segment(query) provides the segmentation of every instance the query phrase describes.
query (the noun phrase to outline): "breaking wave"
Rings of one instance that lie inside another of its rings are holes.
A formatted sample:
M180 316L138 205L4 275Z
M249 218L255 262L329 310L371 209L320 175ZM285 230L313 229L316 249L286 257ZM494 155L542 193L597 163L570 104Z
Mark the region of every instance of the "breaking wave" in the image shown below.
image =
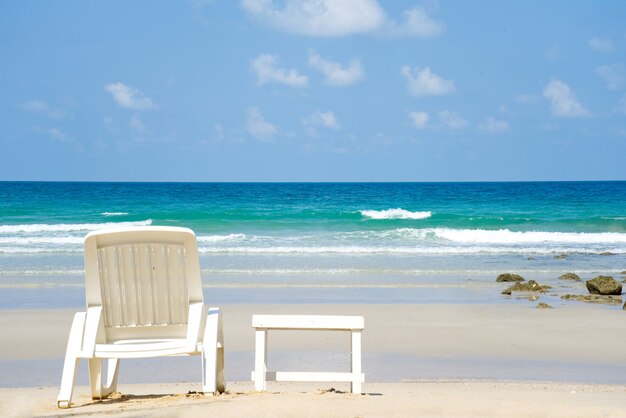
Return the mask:
M121 216L125 216L130 214L127 212L102 212L101 215L106 217Z
M626 244L626 233L617 233L613 232L599 233L546 232L538 231L533 231L519 232L506 229L497 230L465 229L434 228L430 229L414 230L418 235L432 233L435 237L453 242L466 243L507 244L563 243L568 244Z
M121 227L142 226L148 226L152 224L152 220L149 219L144 221L130 222L89 223L79 224L31 224L9 225L0 225L0 234L25 233L56 232L89 231L101 229Z
M394 209L382 210L361 210L359 211L364 217L377 220L390 219L423 219L430 218L433 214L429 211L422 211L412 212L399 208Z
M595 254L608 251L617 254L626 254L626 233L612 232L598 232L594 233L572 232L523 231L450 228L393 228L395 229L352 231L291 231L278 234L260 235L239 233L221 234L197 234L199 252L207 254L229 253L250 254L388 254L441 254L508 253L525 254L578 253ZM85 233L98 229L129 226L150 225L152 220L147 221L91 224L58 224L0 225L0 253L81 252Z
M197 236L198 243L214 243L230 241L245 239L247 235L238 233L232 233L234 234L222 235L215 235L201 236Z

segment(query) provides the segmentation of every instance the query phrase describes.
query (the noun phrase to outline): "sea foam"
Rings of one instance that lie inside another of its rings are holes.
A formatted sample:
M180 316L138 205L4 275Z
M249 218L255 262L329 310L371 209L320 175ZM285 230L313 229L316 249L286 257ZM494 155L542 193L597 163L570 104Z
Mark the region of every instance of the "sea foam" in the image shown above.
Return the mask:
M210 254L271 254L275 255L320 254L339 254L362 255L392 254L403 255L453 255L458 254L462 255L479 254L547 254L570 253L574 252L582 254L597 254L600 250L596 248L557 246L553 247L541 246L526 246L522 247L506 246L474 245L470 246L438 246L400 247L382 246L378 247L372 246L312 246L308 247L302 246L254 247L199 247L199 253ZM626 254L626 249L611 249L615 254Z
M106 217L121 216L125 216L130 214L127 212L103 212L99 214Z
M526 244L549 243L576 244L626 244L626 233L605 232L601 233L589 233L526 231L511 231L507 229L493 230L469 229L433 228L431 229L413 230L419 235L423 236L429 233L438 238L459 243L509 244Z
M383 210L361 210L359 211L363 216L367 218L379 220L386 219L424 219L428 218L432 216L432 212L428 211L420 211L412 212L399 208Z
M86 231L119 227L142 226L148 226L152 224L152 220L149 219L144 221L130 222L119 222L97 223L71 224L31 224L9 225L0 225L0 234L23 233L57 232Z
M236 233L225 235L215 235L201 236L197 236L197 241L200 243L214 243L239 240L246 238L246 234Z

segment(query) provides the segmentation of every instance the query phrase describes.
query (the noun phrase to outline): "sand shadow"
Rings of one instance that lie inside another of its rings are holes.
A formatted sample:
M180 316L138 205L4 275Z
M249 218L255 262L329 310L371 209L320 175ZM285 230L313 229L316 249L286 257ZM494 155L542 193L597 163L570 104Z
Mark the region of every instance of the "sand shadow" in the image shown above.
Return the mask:
M94 399L81 404L75 403L72 404L71 408L58 410L59 412L54 414L42 416L43 417L56 417L62 415L66 414L69 416L75 415L70 411L84 412L82 409L86 407L93 407L99 405L112 405L130 402L134 403L134 402L138 403L150 401L168 400L199 399L210 399L210 396L205 396L202 392L188 391L190 392L179 394L174 394L170 393L164 394L149 394L141 395L125 394L118 392L113 393L109 397L101 399ZM89 414L96 413L96 411L90 411Z

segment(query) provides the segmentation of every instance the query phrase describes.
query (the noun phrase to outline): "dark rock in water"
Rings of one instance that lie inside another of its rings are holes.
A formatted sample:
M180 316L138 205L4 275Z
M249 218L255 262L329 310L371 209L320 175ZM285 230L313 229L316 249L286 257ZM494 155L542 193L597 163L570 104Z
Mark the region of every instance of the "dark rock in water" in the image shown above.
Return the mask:
M559 279L564 280L580 281L581 279L579 276L574 273L569 272L560 276Z
M531 280L526 283L522 283L518 282L501 292L502 294L509 295L513 292L536 292L545 293L546 290L551 288L550 286L538 284L535 280Z
M574 300L583 302L604 304L613 305L618 305L622 304L622 300L621 296L603 295L579 295L568 294L561 296L561 299L568 300Z
M623 306L623 310L626 310L626 301Z
M526 280L521 276L517 274L508 273L504 273L497 276L496 282L521 282Z
M608 251L603 252L599 253L599 255L606 256L610 256L617 255L613 253Z
M625 275L626 275L626 270L625 270L620 273L620 274Z
M569 255L565 253L564 253L557 255L552 258L554 259L564 259L569 257Z
M528 257L527 260L535 260L535 258L533 257Z
M621 295L622 291L622 285L618 282L611 276L599 276L591 280L586 281L586 286L590 293L594 294L603 295Z
M552 309L554 308L550 305L544 302L540 302L536 307L536 309Z

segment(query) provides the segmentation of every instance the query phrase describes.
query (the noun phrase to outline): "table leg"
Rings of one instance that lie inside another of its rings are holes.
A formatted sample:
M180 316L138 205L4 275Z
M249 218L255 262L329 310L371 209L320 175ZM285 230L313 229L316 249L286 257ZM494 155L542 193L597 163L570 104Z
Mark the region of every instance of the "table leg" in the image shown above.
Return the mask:
M255 391L266 391L267 354L267 339L267 329L256 329L256 336L255 359Z
M351 335L351 370L352 374L351 391L353 393L361 394L361 376L362 372L361 365L361 330L352 330Z

